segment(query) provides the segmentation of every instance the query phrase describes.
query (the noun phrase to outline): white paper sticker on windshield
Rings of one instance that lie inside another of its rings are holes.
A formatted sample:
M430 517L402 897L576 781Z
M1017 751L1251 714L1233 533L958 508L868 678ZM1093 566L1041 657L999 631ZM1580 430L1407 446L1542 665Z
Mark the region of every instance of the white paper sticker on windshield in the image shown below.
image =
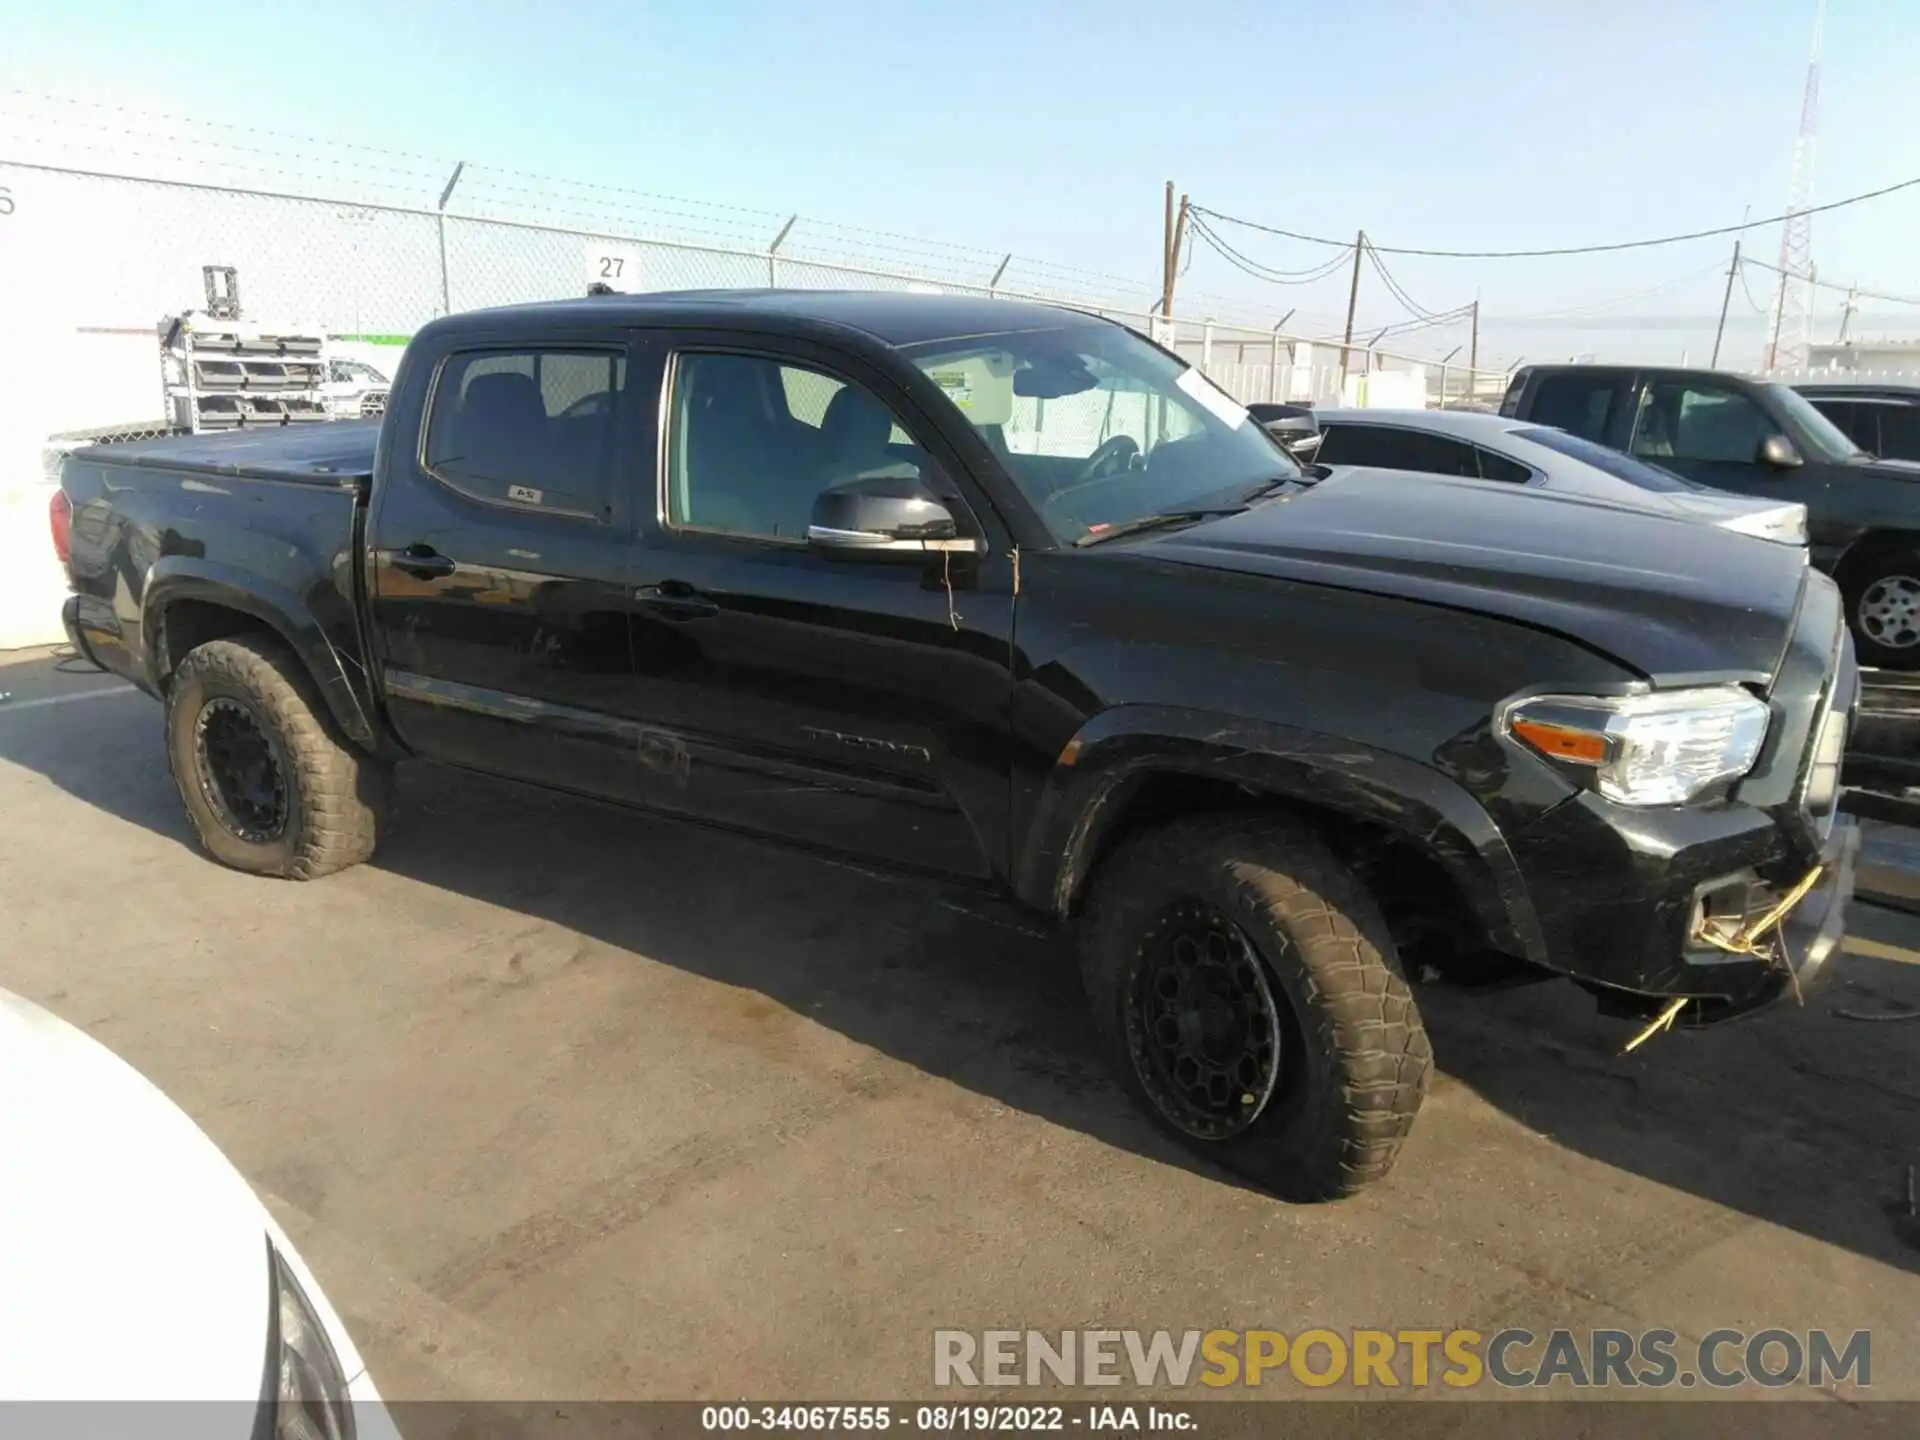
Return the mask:
M1250 417L1245 407L1215 385L1196 368L1187 368L1176 380L1176 387L1193 399L1218 419L1235 429L1247 423Z
M973 396L972 378L963 367L945 370L929 370L928 375L943 391L951 402L963 410L971 408Z

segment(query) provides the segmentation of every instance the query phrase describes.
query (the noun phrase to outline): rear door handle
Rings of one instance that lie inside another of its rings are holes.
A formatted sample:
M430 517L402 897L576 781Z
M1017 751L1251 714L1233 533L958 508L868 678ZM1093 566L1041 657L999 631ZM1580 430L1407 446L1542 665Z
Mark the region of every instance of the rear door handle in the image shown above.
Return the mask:
M425 543L416 542L399 551L391 552L389 562L392 567L417 578L427 579L451 576L457 568L457 562L451 558L441 554Z
M719 614L719 606L686 581L669 580L639 587L633 592L637 602L650 611L668 619L679 620L713 617Z

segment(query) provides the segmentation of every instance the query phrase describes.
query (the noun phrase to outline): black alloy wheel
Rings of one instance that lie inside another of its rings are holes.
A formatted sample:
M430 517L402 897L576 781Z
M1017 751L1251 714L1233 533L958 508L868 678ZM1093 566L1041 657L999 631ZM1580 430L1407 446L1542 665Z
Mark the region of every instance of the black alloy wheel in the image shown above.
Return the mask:
M1287 1026L1281 1000L1256 949L1243 931L1219 909L1195 897L1175 902L1146 933L1135 974L1128 1045L1141 1085L1169 1123L1196 1139L1221 1141L1243 1132L1259 1120L1279 1090Z
M250 844L268 844L284 832L291 814L285 759L255 712L236 698L221 696L206 701L194 723L195 755L201 792L213 814L233 837Z

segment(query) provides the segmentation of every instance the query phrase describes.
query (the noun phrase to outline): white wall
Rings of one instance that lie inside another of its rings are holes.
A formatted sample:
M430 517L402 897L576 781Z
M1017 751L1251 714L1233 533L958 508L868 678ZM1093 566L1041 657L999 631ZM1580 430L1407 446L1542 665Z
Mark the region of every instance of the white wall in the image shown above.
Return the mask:
M44 440L62 406L58 399L77 338L70 315L62 317L58 286L45 283L54 261L50 227L28 224L19 210L0 219L0 394L0 649L47 643L60 639L59 607L67 588L52 551L46 511L50 493L43 467Z

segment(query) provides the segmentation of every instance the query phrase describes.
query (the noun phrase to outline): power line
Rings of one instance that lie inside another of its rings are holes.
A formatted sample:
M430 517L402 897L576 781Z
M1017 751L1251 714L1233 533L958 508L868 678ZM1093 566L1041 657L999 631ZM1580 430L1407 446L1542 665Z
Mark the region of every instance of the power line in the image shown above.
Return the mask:
M1309 284L1325 278L1343 268L1352 252L1352 242L1346 245L1342 254L1325 263L1305 271L1286 271L1253 260L1224 240L1189 209L1189 230L1204 240L1229 263L1248 274L1271 283L1292 285Z
M1585 255L1654 247L1733 234L1783 223L1793 216L1821 214L1879 198L1920 185L1920 175L1878 189L1814 207L1737 224L1641 240L1588 245L1518 250L1483 250L1477 251L1368 245L1384 254L1457 259L1511 259ZM1305 243L1351 248L1351 242L1321 237L1270 226L1195 205L1191 211L1216 219Z
M1746 277L1747 263L1743 256L1743 261L1739 268L1738 276L1742 292L1747 302L1756 313L1765 316L1768 312L1768 308L1753 296Z
M1473 307L1469 304L1456 310L1437 314L1427 318L1399 322L1374 333L1381 336L1406 334L1413 331L1452 324L1458 324L1470 315Z
M1395 299L1414 316L1421 319L1430 320L1435 319L1436 313L1416 303L1390 272L1369 242L1367 247L1370 263ZM1459 313L1468 307L1461 307L1450 313Z
M1189 231L1203 240L1234 267L1254 277L1271 283L1292 285L1312 283L1337 271L1346 264L1347 254L1338 255L1325 264L1308 271L1289 272L1253 260L1227 242L1190 211L1189 216ZM1346 253L1352 252L1349 244Z
M1864 289L1837 282L1827 281L1796 273L1789 277L1801 281L1811 281L1816 287L1851 294L1858 298L1867 298L1895 304L1920 305L1920 297L1899 295ZM1779 266L1744 256L1741 265L1752 265L1777 275L1784 273Z
M1550 311L1523 315L1500 314L1496 320L1501 324L1579 318L1600 313L1618 306L1662 294L1710 274L1725 275L1721 260L1715 260L1706 266L1697 268L1653 286L1601 300Z

